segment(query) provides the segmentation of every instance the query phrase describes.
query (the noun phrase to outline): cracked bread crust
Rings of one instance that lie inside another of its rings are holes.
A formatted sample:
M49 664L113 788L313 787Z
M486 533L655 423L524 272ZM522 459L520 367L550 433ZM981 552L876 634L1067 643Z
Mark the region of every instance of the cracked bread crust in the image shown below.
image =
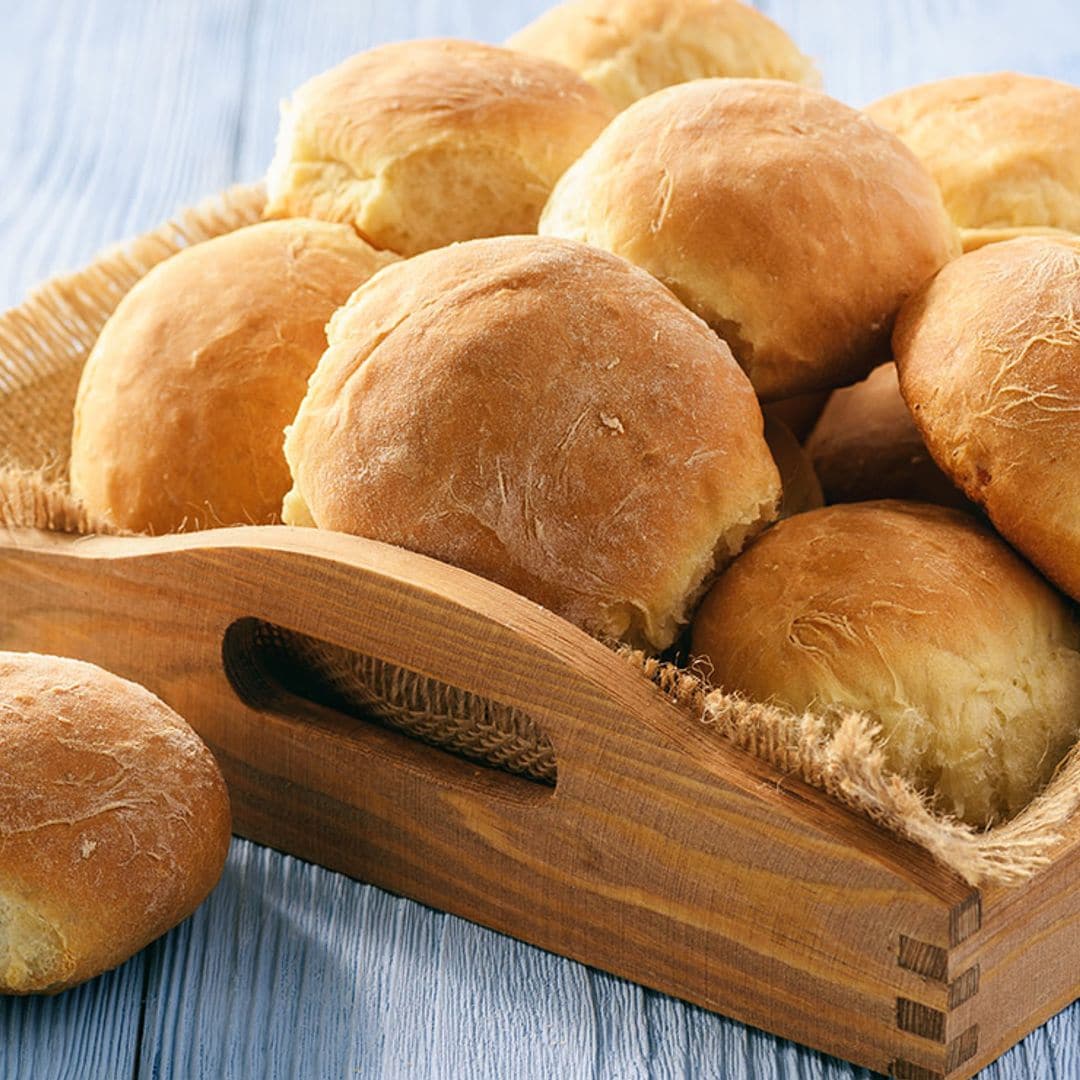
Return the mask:
M47 656L0 651L0 993L55 993L113 968L189 915L217 883L228 850L231 828L228 796L214 757L185 722L148 690L87 663Z
M980 827L1015 814L1044 786L1076 738L1080 717L1080 626L1066 601L991 531L965 513L927 504L887 500L827 507L786 520L764 534L723 573L702 604L693 626L693 654L711 661L715 685L793 710L854 709L878 723L887 766L937 797L938 808Z
M850 383L865 375L886 351L894 318L904 300L959 250L959 241L933 180L904 144L864 115L818 91L790 83L757 79L707 79L668 88L640 101L621 113L558 182L540 220L540 234L569 238L613 252L654 274L725 339L763 400L773 400Z
M1064 82L1030 75L1003 72L949 78L901 90L868 106L866 112L877 122L901 138L929 170L941 188L947 210L963 231L966 248L1038 230L1080 231L1080 88Z
M722 342L653 278L622 260L572 242L533 237L473 240L392 266L365 285L331 321L329 344L285 442L295 486L283 509L285 520L372 537L455 564L528 596L595 634L658 649L670 644L713 574L775 515L780 479L762 435L763 419L751 387Z
M507 46L557 61L577 71L618 109L668 86L700 78L720 77L775 78L816 86L822 81L812 61L801 53L786 32L761 12L739 0L570 0L547 11L508 40Z
M903 309L893 338L901 391L938 466L986 511L998 531L1074 599L1080 599L1080 239L1024 238L993 244L967 254L943 270Z
M105 325L83 371L76 400L71 463L72 490L93 514L127 531L162 533L232 524L275 523L290 479L281 449L282 431L294 416L311 373L325 347L325 322L362 282L396 257L374 250L347 227L305 219L251 225L190 247L160 263L129 291Z
M385 45L359 54L304 84L283 107L276 152L267 177L267 217L309 216L349 224L376 247L408 256L454 242L495 235L533 233L553 184L615 114L603 97L572 70L552 61L503 48L468 41L433 39Z

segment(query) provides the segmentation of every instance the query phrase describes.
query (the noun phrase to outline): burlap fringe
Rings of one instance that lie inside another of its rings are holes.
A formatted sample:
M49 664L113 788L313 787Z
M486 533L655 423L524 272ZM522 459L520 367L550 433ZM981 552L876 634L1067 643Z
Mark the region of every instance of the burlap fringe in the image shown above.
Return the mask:
M621 652L672 700L742 749L824 791L888 829L920 845L971 884L1014 884L1025 880L1051 861L1051 850L1062 838L1061 830L1080 803L1080 746L1070 751L1043 792L1014 818L983 831L934 811L928 799L904 779L886 770L877 725L864 715L843 709L829 715L795 714L712 689L696 674L624 648Z
M81 535L118 532L113 526L91 514L67 489L60 481L50 481L41 472L12 467L0 470L0 527L41 529L53 532Z
M259 220L265 198L260 187L240 187L208 201L154 231L103 254L82 271L53 279L0 319L0 525L82 534L111 531L93 519L65 487L73 401L84 361L101 328L123 295L153 266L184 247ZM983 832L941 815L910 784L886 770L874 723L857 713L794 715L711 689L701 676L624 649L628 665L649 679L694 721L705 724L749 753L825 791L854 810L921 846L972 884L1020 882L1049 862L1050 852L1080 800L1080 750L1072 751L1044 792L1013 819ZM527 715L373 659L266 627L261 643L283 678L307 696L344 711L367 715L449 751L548 783L556 782L556 763L550 744Z

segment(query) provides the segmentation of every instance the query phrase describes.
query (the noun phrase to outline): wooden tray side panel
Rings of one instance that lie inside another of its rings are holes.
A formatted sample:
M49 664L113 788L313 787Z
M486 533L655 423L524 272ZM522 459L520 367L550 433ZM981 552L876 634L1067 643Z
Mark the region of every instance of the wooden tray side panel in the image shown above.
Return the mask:
M956 1043L948 1020L950 985L932 965L953 949L978 896L920 851L871 826L813 790L709 735L601 645L526 600L448 567L371 541L270 527L140 540L12 534L0 547L0 647L59 652L94 661L146 684L189 719L215 751L231 784L239 833L877 1070L931 1076L957 1072L977 1049ZM224 634L237 620L253 616L389 661L528 711L552 740L559 763L555 789L474 765L395 733L281 694L254 707L239 698L221 662Z

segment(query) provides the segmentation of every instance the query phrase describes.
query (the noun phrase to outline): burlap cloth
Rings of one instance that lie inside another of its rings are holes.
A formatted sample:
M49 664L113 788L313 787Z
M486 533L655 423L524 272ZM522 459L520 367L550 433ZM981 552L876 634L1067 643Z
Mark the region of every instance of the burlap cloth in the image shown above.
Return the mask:
M86 513L65 488L72 406L82 366L101 327L127 289L156 264L184 247L259 220L263 202L261 188L240 186L187 211L155 231L105 252L84 270L50 280L16 308L0 316L0 525L85 533L110 531ZM1070 753L1047 788L1015 818L982 832L934 813L930 803L901 778L885 770L874 723L861 715L845 712L797 716L711 689L700 676L623 648L628 678L648 678L687 714L687 723L701 723L787 774L793 774L925 849L972 884L1020 882L1045 864L1080 796L1080 751ZM552 784L556 765L550 744L526 715L384 663L267 627L260 632L265 655L294 687L334 707L377 719L444 749Z

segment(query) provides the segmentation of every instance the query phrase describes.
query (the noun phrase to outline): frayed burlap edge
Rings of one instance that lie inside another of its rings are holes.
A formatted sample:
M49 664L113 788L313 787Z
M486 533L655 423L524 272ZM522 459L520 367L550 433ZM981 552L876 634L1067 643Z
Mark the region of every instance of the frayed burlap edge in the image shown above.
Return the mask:
M236 187L189 210L158 229L102 254L84 270L50 280L18 307L0 316L0 525L82 534L112 531L73 499L65 484L75 393L86 357L103 324L126 292L152 267L183 248L259 220L265 199L261 187ZM983 832L938 814L910 784L887 771L875 724L857 713L795 715L714 690L696 674L622 648L629 666L648 678L690 717L786 774L797 776L886 828L918 844L971 884L1019 883L1047 864L1065 823L1080 802L1080 750L1071 752L1043 793L1013 819ZM324 687L308 694L348 711L362 712L439 747L550 783L557 768L549 742L526 715L386 663L281 633L274 644L280 664L293 667L297 679L325 679Z
M1067 755L1046 788L1014 818L983 831L934 811L927 798L903 778L887 771L877 723L857 712L838 710L826 716L807 713L799 715L710 688L700 676L625 648L619 651L672 701L742 749L824 791L888 829L920 845L972 885L1021 883L1050 862L1053 846L1062 840L1062 828L1080 804L1080 746Z
M40 529L60 533L84 535L94 533L115 533L115 529L108 523L95 517L59 482L46 479L41 473L18 468L0 469L0 527Z

